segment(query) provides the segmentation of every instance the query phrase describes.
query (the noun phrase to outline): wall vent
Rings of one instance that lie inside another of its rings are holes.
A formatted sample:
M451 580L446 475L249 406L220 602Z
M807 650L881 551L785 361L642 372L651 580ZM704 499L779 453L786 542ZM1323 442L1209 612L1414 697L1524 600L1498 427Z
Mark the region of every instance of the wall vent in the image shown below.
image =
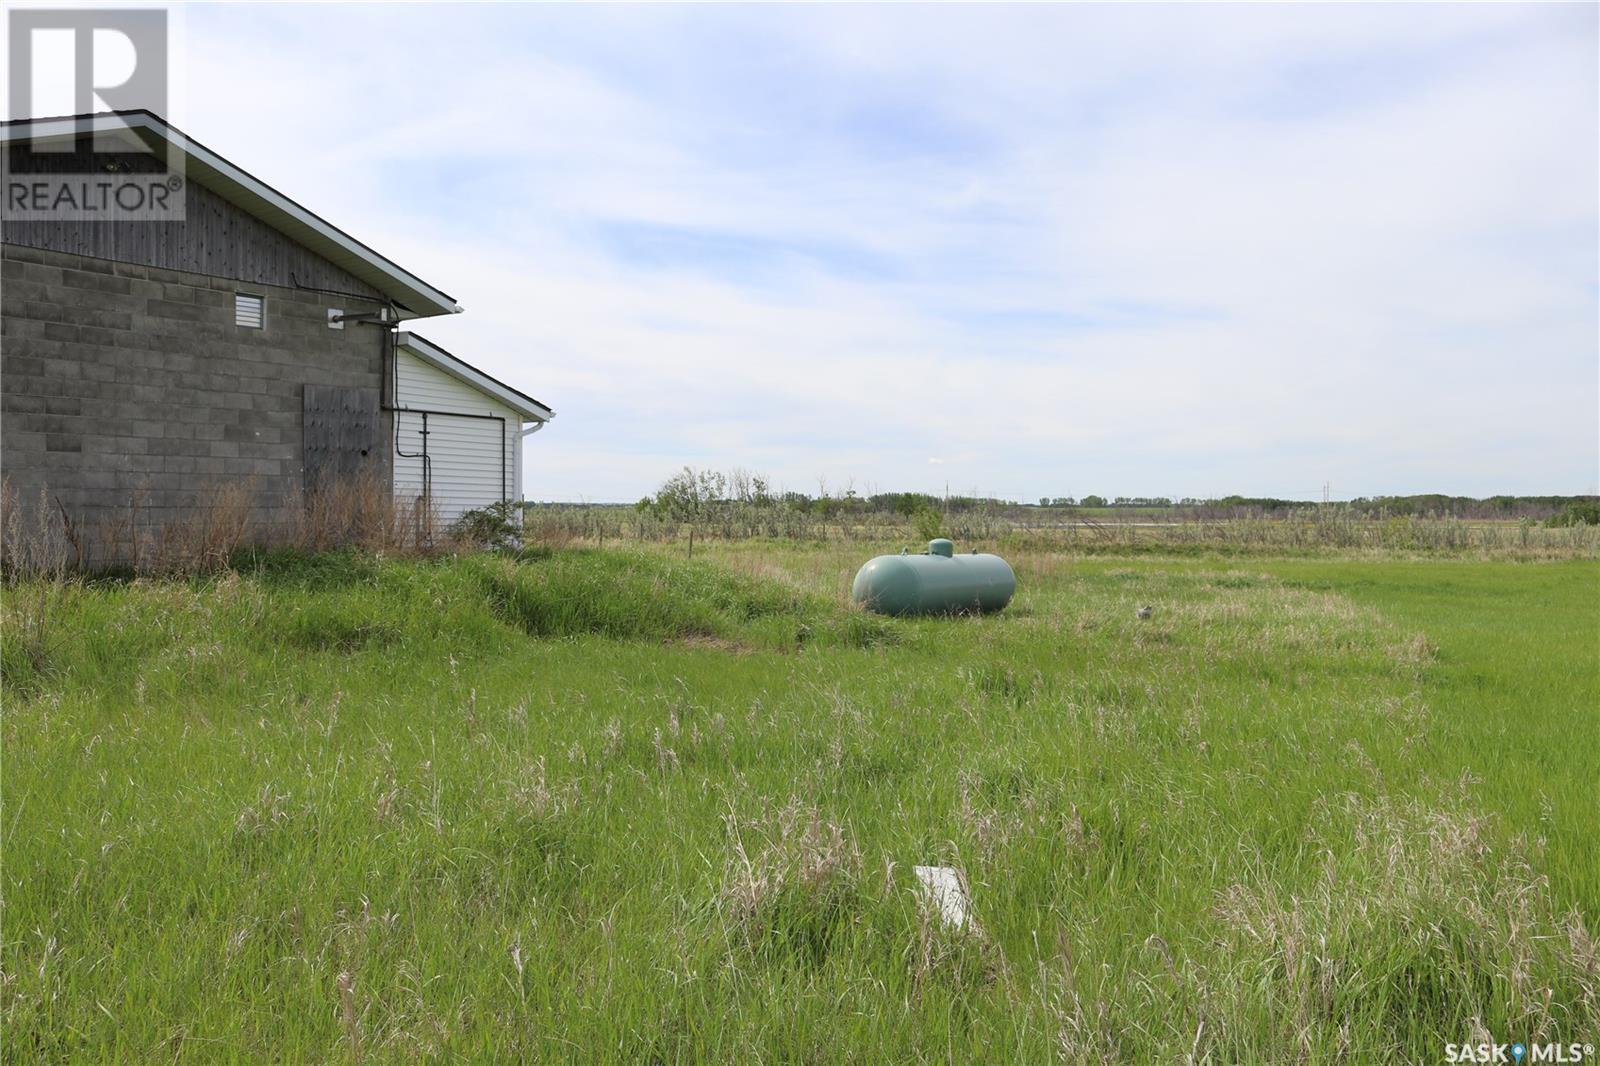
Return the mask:
M259 329L264 327L264 296L242 293L236 293L236 326Z

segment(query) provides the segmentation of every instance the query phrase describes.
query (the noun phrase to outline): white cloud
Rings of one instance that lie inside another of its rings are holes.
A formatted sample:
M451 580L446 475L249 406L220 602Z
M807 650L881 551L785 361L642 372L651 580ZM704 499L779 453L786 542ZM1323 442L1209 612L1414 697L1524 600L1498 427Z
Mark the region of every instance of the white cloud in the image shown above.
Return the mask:
M503 9L204 8L190 13L190 132L458 297L468 313L418 330L557 407L559 420L530 444L528 493L537 498L634 499L682 463L754 466L795 489L830 481L937 490L947 476L1018 498L1091 492L1316 494L1325 479L1341 491L1584 491L1597 481L1595 14L1592 9L1348 7L1144 8ZM707 241L705 256L677 248L666 267L607 242L632 224ZM384 48L351 47L370 33Z

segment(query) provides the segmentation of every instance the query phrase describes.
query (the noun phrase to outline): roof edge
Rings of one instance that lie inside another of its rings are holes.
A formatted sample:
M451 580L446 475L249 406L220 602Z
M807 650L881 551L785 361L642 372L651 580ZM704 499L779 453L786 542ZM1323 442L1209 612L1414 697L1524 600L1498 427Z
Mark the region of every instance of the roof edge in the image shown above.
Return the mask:
M547 422L555 418L555 411L540 401L506 384L419 335L408 331L400 331L395 338L397 346L412 352L439 369L457 378L466 384L500 400L520 413L536 421Z
M28 128L47 124L63 126L60 131L50 130L47 137L94 131L81 129L85 121L106 126L113 119L126 128L146 128L214 172L246 198L282 212L312 234L357 257L392 282L392 292L368 279L363 279L398 302L415 317L461 313L463 308L451 297L242 168L192 138L155 113L145 109L107 111L74 115L14 119L0 122L0 144L20 139ZM234 201L239 208L254 215L249 203ZM273 228L284 229L277 221L262 219ZM425 306L420 309L411 305L420 302ZM300 239L314 252L319 250Z

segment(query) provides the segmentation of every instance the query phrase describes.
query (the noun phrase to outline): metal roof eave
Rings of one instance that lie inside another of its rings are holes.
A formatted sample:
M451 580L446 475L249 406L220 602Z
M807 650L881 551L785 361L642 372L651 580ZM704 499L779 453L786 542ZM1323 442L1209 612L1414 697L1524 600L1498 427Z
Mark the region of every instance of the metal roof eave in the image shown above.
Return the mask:
M552 408L487 374L423 337L411 332L398 332L395 343L433 366L481 392L493 397L527 417L540 422L548 422L556 416Z
M131 129L161 138L185 154L187 175L232 203L364 281L412 313L401 318L461 313L462 309L455 300L180 131L152 113L141 111L14 121L0 125L0 144L25 138L50 139Z

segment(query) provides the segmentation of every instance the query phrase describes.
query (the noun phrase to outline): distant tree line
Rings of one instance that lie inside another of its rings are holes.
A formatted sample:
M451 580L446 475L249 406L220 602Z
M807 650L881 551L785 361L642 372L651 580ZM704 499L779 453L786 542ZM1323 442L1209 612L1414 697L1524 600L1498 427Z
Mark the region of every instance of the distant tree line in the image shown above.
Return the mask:
M1588 518L1600 508L1600 496L1532 496L1498 495L1482 498L1436 494L1419 494L1403 496L1372 496L1331 503L1362 517L1440 516L1467 519L1517 518L1560 519L1566 524L1600 524L1600 517ZM1112 497L1089 495L1082 497L1041 497L1038 507L1052 509L1099 508L1131 509L1183 509L1205 516L1229 515L1254 516L1293 511L1321 505L1316 501L1234 495L1214 498Z
M784 508L827 517L843 513L866 514L892 514L910 517L928 511L958 514L974 510L1018 507L1014 501L985 497L904 492L861 494L850 484L836 495L822 488L817 495L791 490L775 492L765 478L736 467L728 472L698 469L687 466L666 480L654 494L642 498L634 505L638 511L690 521L710 510L737 505L759 508Z
M1082 496L1041 497L1035 505L994 497L903 492L858 493L852 483L833 493L822 483L817 493L775 489L767 478L738 467L725 472L685 467L665 481L656 492L637 501L637 511L657 518L694 524L734 511L747 514L793 512L830 520L880 515L910 518L932 514L951 516L974 513L1022 518L1042 510L1070 512L1088 510L1134 511L1158 509L1171 512L1173 518L1271 517L1322 505L1316 501L1234 495L1211 498L1087 494ZM1356 517L1446 517L1462 519L1528 518L1559 524L1600 524L1600 496L1533 496L1501 495L1479 498L1438 494L1373 496L1329 503Z
M1048 497L1040 499L1038 506L1045 508L1069 508L1078 507L1093 508L1116 507L1143 508L1166 508L1174 506L1174 500L1166 497L1136 497L1118 496L1110 499L1097 495L1091 494L1079 499L1072 497ZM1200 500L1185 499L1177 501L1180 505L1200 503Z
M603 542L619 537L655 542L684 542L691 556L698 541L761 538L800 540L853 539L925 541L942 535L964 543L991 543L1000 536L1064 537L1070 543L1101 548L1146 546L1152 538L1183 545L1396 547L1456 551L1475 545L1530 551L1583 548L1600 528L1600 496L1495 496L1484 499L1436 494L1363 498L1323 502L1237 495L1208 498L1085 494L1080 497L1046 497L1033 504L978 494L946 495L918 492L857 492L852 483L832 490L821 481L815 494L775 487L769 479L740 468L722 471L684 467L632 506L610 503L524 504L522 534Z

